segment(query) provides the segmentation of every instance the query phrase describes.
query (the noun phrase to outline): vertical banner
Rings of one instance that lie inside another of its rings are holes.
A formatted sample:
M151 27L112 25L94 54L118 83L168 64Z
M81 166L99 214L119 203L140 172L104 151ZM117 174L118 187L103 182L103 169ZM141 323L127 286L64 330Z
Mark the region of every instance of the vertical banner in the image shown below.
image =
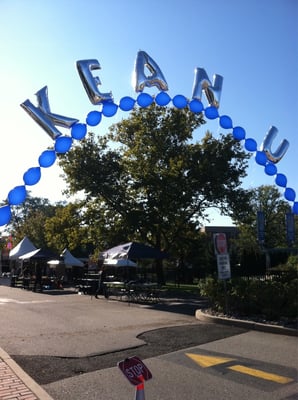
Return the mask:
M229 258L227 242L226 235L225 233L217 233L213 235L215 253L217 260L218 278L222 280L230 279L231 277L230 258Z
M286 213L286 233L287 241L290 247L295 241L295 227L294 214L290 212Z
M262 211L258 211L257 214L257 237L258 241L260 244L264 244L265 240L265 223L264 212Z

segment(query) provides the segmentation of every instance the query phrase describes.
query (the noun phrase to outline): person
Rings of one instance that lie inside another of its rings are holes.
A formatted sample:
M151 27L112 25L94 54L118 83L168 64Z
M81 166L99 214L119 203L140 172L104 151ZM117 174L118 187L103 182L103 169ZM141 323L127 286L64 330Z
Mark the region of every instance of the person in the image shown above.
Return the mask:
M28 290L29 288L30 278L29 271L27 267L24 267L22 274L23 274L23 288Z
M99 272L98 286L95 294L95 298L98 298L98 295L102 294L103 295L107 298L108 296L107 294L105 282L106 278L106 272L104 268L104 266L103 265L101 269Z
M40 265L36 264L35 269L35 275L34 286L33 291L36 292L37 288L38 285L40 290L42 293L42 269Z

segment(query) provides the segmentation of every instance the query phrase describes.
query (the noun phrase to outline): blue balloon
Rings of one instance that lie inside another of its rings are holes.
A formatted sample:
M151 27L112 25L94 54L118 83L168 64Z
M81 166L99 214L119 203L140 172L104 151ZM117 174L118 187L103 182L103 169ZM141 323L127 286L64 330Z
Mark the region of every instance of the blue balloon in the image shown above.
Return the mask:
M176 95L172 100L173 105L177 108L180 109L182 109L186 107L188 103L188 101L185 96L181 95Z
M103 103L102 114L107 117L111 117L115 115L117 113L118 107L119 106L112 102L105 102Z
M78 124L73 125L71 129L71 135L74 139L79 140L83 139L85 136L87 132L87 128L86 124L80 123L76 123Z
M251 138L249 138L245 140L245 146L246 150L253 152L257 150L257 144L255 140Z
M245 130L241 127L234 127L233 130L233 135L234 139L238 140L242 140L245 139L246 134Z
M86 119L86 123L90 126L95 126L99 124L101 122L102 116L101 112L97 111L92 111L90 112L89 112Z
M56 154L54 150L45 150L40 156L38 161L40 166L46 168L52 166L55 162L56 158Z
M133 109L135 104L135 100L132 98L128 96L124 97L120 100L119 108L124 111L129 111Z
M57 153L61 153L63 154L67 152L71 148L72 142L72 138L68 136L60 136L56 139L55 146L55 150Z
M286 187L287 183L287 177L283 174L279 173L276 175L275 182L276 184L281 187Z
M218 109L217 108L213 106L210 106L205 109L205 114L206 118L211 119L211 120L215 119L219 117Z
M268 160L267 161L267 157L265 153L266 152L261 151L257 151L255 157L255 161L256 159L257 164L265 166Z
M295 191L291 188L286 188L284 193L284 197L289 201L294 201L296 197L296 195Z
M160 106L164 106L168 105L171 100L170 96L165 92L161 91L156 97L155 100L156 104Z
M223 116L221 116L219 120L220 126L225 129L228 129L233 128L232 120L229 116L225 115Z
M17 186L9 192L8 197L8 201L10 205L17 205L22 203L25 201L27 193L26 190L25 186Z
M23 176L24 183L27 185L34 185L39 182L39 181L41 177L41 172L40 167L32 167L25 172Z
M276 175L277 171L277 167L273 164L272 163L268 163L265 167L265 173L270 176Z
M11 218L11 211L10 206L7 205L5 206L0 207L0 226L6 225L10 220Z
M293 213L297 215L298 215L298 202L294 202L293 207Z
M201 101L197 99L194 99L190 101L189 106L190 110L194 113L199 113L203 111L204 109L204 107Z
M138 105L143 108L145 108L151 105L153 101L153 97L150 95L146 93L142 93L138 96L137 101Z

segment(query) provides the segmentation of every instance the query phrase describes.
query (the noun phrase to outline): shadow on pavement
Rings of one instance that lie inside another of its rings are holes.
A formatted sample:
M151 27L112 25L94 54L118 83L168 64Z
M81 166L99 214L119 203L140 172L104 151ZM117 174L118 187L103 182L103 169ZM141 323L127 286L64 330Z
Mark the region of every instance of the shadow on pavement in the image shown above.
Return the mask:
M43 290L42 293L48 295L67 295L72 295L77 293L78 292L74 289L51 289L49 290Z
M148 308L151 308L158 311L172 312L173 313L194 316L197 309L203 309L208 307L208 300L203 298L194 299L194 298L190 299L186 298L187 299L161 299L160 303L152 304L145 304L141 306Z

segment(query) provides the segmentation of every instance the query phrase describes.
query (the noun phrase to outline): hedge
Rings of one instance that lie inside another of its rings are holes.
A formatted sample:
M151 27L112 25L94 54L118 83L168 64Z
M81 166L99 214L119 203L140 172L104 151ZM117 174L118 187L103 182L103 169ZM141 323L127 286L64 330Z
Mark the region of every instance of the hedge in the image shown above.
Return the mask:
M215 311L241 316L258 316L270 320L278 320L282 318L298 318L298 281L297 274L292 271L288 271L278 275L259 277L249 277L235 278L224 282L224 281L209 277L200 281L198 285L201 295L209 299L211 308Z

